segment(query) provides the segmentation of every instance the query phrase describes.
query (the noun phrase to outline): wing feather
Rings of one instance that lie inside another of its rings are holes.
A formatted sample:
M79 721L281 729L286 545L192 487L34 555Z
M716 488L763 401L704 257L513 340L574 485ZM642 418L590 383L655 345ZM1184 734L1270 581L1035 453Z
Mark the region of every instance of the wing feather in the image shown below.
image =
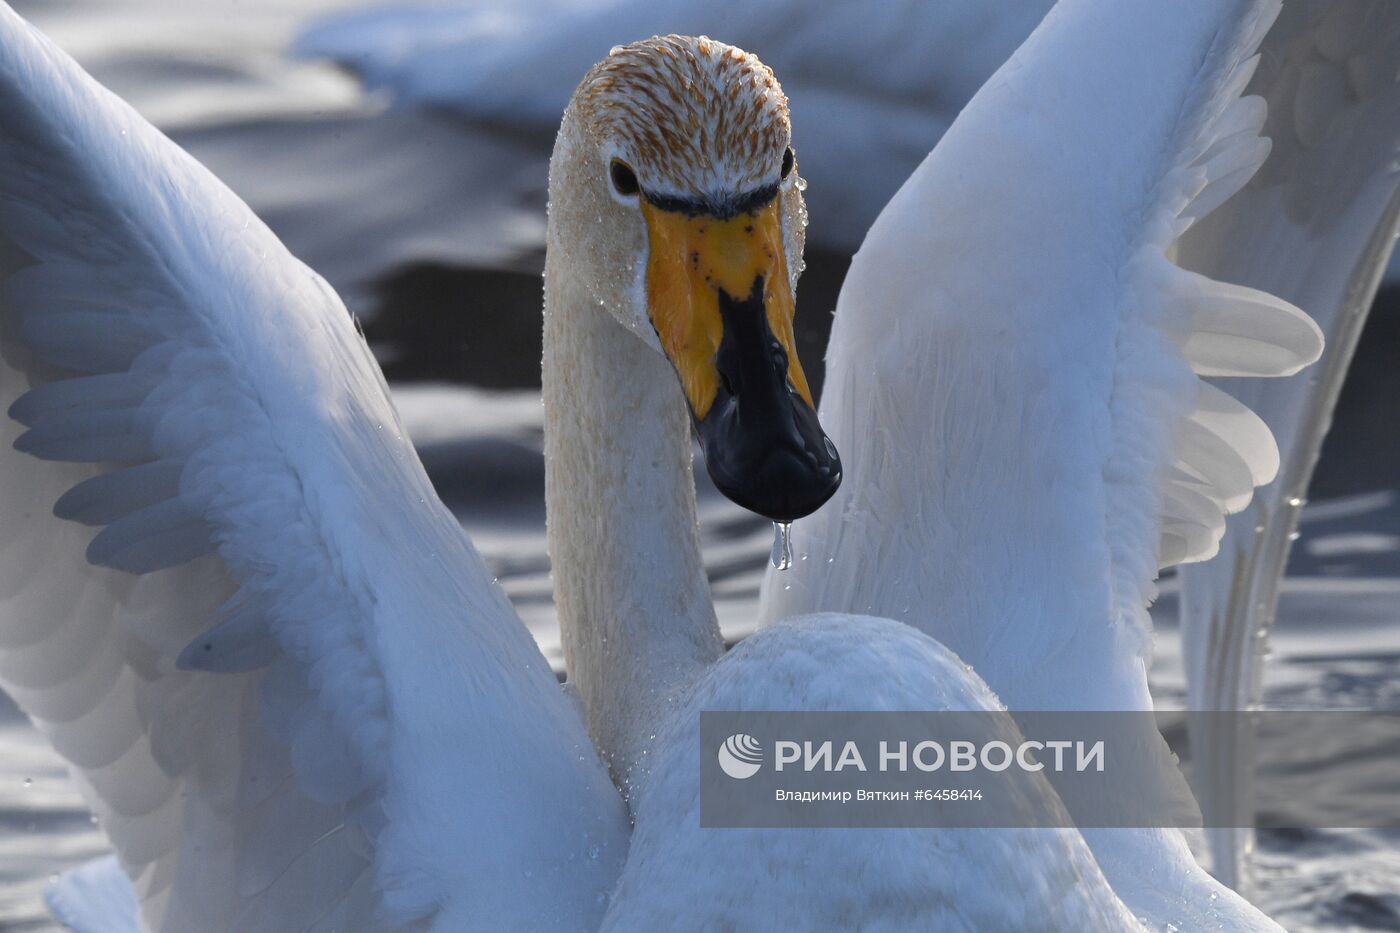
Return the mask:
M1314 362L1319 348L1320 332L1317 324L1305 312L1288 302L1259 290L1198 277L1192 280L1198 297L1193 303L1191 325L1181 342L1181 350L1197 375L1215 377L1290 376Z
M295 259L236 197L1 4L0 8L0 395L14 418L0 430L0 681L68 759L134 883L146 922L155 929L305 929L354 914L354 925L470 927L507 915L534 929L569 926L599 914L626 842L621 804L551 671L451 515L439 503L399 422L378 369L334 292Z

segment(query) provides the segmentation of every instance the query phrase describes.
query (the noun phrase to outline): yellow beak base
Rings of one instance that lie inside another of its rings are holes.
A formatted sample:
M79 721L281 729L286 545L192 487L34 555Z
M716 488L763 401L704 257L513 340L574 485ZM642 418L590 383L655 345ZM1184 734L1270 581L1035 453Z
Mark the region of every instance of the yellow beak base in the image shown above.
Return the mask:
M662 346L675 367L695 419L706 418L722 380L715 361L725 334L719 303L721 290L736 301L750 295L756 281L763 279L762 303L769 329L787 353L789 382L808 405L812 405L811 393L795 349L793 331L795 307L783 245L779 197L757 211L725 219L658 208L643 197L642 208L648 229L649 251L646 283L649 314Z

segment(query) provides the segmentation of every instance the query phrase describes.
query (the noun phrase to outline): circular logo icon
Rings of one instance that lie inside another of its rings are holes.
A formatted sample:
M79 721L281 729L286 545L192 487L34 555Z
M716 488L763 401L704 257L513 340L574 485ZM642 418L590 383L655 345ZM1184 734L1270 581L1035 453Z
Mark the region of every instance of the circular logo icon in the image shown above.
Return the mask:
M740 780L749 778L758 772L762 764L763 756L761 744L754 737L742 733L729 736L721 745L718 752L718 760L721 768L728 777Z

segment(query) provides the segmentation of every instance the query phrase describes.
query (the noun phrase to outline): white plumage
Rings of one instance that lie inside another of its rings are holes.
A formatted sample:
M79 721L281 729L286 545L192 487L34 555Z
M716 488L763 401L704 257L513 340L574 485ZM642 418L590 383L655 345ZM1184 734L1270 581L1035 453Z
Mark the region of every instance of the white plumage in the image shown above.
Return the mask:
M1186 272L1169 260L1179 236L1246 185L1268 156L1261 101L1244 95L1276 3L1065 1L983 89L876 222L855 261L837 309L823 419L845 455L847 479L836 500L794 529L801 561L766 585L764 617L777 623L722 658L695 544L689 449L678 387L663 358L617 323L631 308L635 245L603 224L566 121L554 167L545 382L551 477L551 542L566 631L594 735L629 795L634 828L574 709L422 471L366 347L329 287L292 257L237 199L11 13L0 8L0 182L6 399L18 450L5 453L0 679L71 762L134 880L146 922L162 929L398 927L647 929L667 920L702 927L783 915L794 928L842 920L876 927L1136 926L1269 928L1267 920L1200 870L1174 830L858 832L816 837L764 830L724 839L696 828L695 712L703 708L1147 709L1148 604L1158 566L1211 556L1233 512L1279 468L1272 434L1252 411L1198 375L1288 375L1318 356L1320 334L1304 312L1272 294ZM1151 802L1183 792L1158 735L1159 758L1120 791ZM581 535L596 514L617 518L613 538ZM832 884L858 865L871 874L860 884ZM1047 782L1036 782L1043 806L1059 806Z
M165 929L344 928L369 918L398 927L432 915L448 929L495 910L543 928L597 916L627 845L623 808L555 677L450 513L440 504L401 428L378 370L343 306L321 279L297 262L236 197L6 9L0 10L5 334L4 398L28 430L3 448L5 526L3 676L5 687L74 765L89 800L133 879L149 923ZM100 527L98 534L48 515L56 500L60 514Z

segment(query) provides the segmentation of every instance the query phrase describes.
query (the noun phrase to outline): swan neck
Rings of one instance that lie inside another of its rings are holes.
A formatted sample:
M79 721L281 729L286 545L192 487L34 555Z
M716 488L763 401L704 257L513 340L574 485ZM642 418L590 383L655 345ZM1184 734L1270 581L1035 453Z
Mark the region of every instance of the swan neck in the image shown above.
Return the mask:
M543 371L548 537L564 652L571 679L580 694L591 735L620 784L630 775L666 712L723 649L700 554L689 426L678 382L665 359L619 323L578 281L564 252L552 246L547 260Z

